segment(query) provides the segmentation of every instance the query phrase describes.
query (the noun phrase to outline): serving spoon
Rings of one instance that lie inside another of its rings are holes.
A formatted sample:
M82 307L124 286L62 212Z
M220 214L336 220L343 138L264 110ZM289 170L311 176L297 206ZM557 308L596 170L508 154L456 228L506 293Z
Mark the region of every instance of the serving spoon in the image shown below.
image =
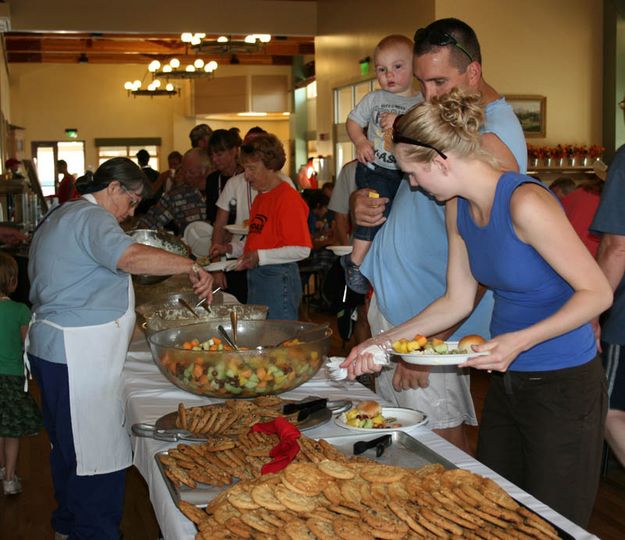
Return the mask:
M178 303L191 312L193 316L197 319L199 319L200 318L193 307L187 301L180 297L178 299Z

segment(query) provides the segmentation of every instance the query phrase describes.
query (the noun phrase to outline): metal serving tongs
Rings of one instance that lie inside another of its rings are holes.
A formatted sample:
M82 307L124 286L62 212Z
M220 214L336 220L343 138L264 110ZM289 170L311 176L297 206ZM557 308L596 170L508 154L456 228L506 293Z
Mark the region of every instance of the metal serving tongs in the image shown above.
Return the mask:
M217 329L223 338L226 343L234 349L234 350L239 351L239 349L235 342L231 339L224 327L221 324L217 326Z
M211 304L209 304L205 302L207 302L207 298L204 298L198 302L194 307L194 309L196 309L202 305L202 304L206 303L206 307L206 308L208 312L212 312L211 308ZM213 295L219 291L221 290L221 286L213 290L211 294Z

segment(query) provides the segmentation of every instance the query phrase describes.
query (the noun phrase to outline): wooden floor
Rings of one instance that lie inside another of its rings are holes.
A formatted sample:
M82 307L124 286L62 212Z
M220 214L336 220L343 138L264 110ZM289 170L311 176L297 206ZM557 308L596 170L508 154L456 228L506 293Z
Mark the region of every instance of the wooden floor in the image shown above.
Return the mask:
M24 490L21 495L8 497L0 496L0 540L48 540L54 538L49 523L54 504L48 459L49 444L45 432L33 437L24 439L21 446L18 468L18 474L22 477ZM607 475L602 479L596 503L589 527L590 532L605 540L622 540L625 536L625 472L611 459ZM122 528L125 540L158 540L159 531L148 496L147 488L141 477L135 469L129 471ZM472 390L479 416L489 380L486 375L474 372L472 376ZM343 349L342 344L336 337L332 344L332 354L343 355L350 349ZM326 316L310 312L306 316L318 322L330 319ZM470 438L474 448L477 438L477 429L470 428ZM38 399L38 389L32 384L33 395Z

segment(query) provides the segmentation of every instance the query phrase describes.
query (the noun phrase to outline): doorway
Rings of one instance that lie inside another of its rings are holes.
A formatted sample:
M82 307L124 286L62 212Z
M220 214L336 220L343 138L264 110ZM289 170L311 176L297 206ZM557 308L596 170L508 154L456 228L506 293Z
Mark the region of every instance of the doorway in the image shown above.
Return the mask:
M84 141L33 141L31 145L33 159L44 196L51 196L55 194L57 190L59 181L59 175L55 165L58 160L65 160L68 165L68 171L76 177L82 176L85 171L85 145Z

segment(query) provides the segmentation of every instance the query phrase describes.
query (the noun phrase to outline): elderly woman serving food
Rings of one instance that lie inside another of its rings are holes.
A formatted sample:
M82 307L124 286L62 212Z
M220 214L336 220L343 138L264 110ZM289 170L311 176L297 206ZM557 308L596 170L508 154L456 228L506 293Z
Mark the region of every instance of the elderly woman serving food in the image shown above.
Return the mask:
M55 496L58 506L52 516L52 524L58 538L118 538L122 511L126 469L132 462L130 439L123 425L123 405L120 398L120 376L135 323L133 286L130 274L188 274L198 297L209 297L213 278L191 260L154 247L138 244L120 228L119 223L133 214L146 187L146 178L137 165L125 158L114 158L103 163L95 173L88 173L77 181L77 188L82 198L51 209L34 233L29 256L30 297L33 314L26 345L30 366L41 388L43 416L52 447L50 457Z

